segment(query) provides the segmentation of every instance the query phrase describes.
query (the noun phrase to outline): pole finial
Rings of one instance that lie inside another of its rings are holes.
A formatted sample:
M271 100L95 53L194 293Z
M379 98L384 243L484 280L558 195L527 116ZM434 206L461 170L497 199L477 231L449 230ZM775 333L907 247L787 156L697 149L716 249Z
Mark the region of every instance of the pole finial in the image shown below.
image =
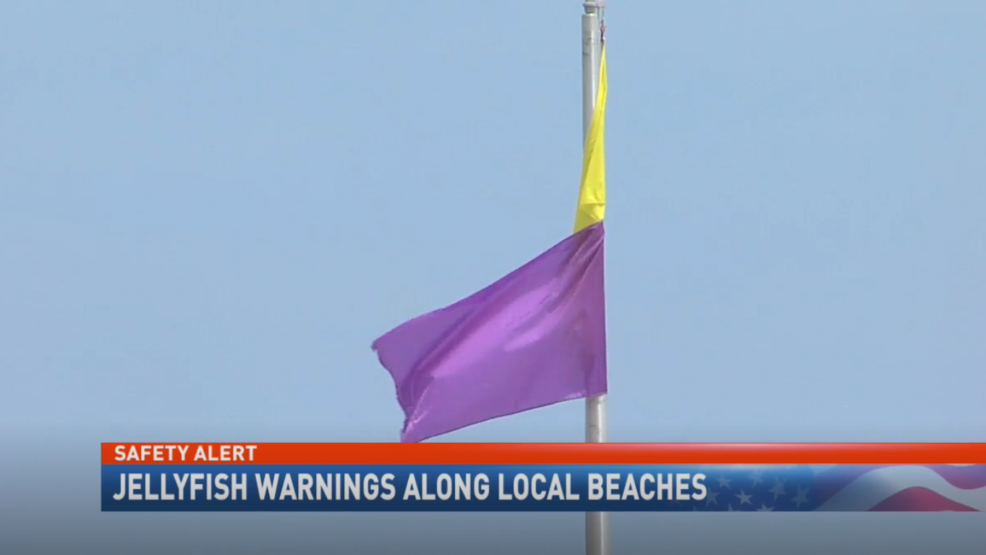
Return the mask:
M583 4L584 9L586 14L597 13L601 14L605 9L605 0L585 0Z

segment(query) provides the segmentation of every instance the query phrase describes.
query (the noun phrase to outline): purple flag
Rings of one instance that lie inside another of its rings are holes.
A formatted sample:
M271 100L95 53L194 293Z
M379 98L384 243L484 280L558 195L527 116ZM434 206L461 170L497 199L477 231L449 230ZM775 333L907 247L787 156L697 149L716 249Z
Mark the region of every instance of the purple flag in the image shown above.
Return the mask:
M604 291L604 228L601 222L572 235L517 270L475 294L452 305L408 321L374 341L373 349L395 382L398 400L406 416L401 442L417 442L484 421L564 401L602 394L607 391Z

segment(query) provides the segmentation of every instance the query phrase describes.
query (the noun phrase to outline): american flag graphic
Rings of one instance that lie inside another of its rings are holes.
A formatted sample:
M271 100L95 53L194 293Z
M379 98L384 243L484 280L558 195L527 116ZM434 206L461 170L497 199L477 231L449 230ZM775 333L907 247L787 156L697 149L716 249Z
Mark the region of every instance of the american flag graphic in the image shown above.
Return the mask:
M964 512L986 512L986 465L814 465L816 466L705 467L707 494L703 500L683 502L686 506L679 509L698 511L759 511L763 512L816 511L861 512L869 511Z

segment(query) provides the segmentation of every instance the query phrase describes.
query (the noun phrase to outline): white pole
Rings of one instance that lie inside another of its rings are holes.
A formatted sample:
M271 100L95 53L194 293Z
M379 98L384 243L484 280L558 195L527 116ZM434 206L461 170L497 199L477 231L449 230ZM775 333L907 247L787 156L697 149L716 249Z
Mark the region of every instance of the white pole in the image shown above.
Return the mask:
M583 139L583 147L588 136L598 91L603 32L603 22L604 0L586 0L583 5L582 26ZM585 513L586 555L610 555L610 521L608 513ZM586 398L585 411L585 442L590 443L602 443L607 441L607 416L606 395Z

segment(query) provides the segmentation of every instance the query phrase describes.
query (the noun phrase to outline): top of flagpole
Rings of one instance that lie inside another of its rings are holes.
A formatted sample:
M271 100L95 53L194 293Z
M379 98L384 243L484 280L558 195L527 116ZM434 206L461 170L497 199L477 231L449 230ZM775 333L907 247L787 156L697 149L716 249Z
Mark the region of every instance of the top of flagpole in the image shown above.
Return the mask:
M601 27L600 31L600 40L604 42L605 34L604 14L606 6L605 0L587 0L583 2L584 11L587 15L591 14L595 14L599 19Z
M587 14L594 13L602 15L605 9L606 5L605 0L587 0L583 2L583 6Z
M593 114L599 83L599 70L603 40L605 0L585 0L583 3L584 13L582 17L583 92L583 142L587 138Z

